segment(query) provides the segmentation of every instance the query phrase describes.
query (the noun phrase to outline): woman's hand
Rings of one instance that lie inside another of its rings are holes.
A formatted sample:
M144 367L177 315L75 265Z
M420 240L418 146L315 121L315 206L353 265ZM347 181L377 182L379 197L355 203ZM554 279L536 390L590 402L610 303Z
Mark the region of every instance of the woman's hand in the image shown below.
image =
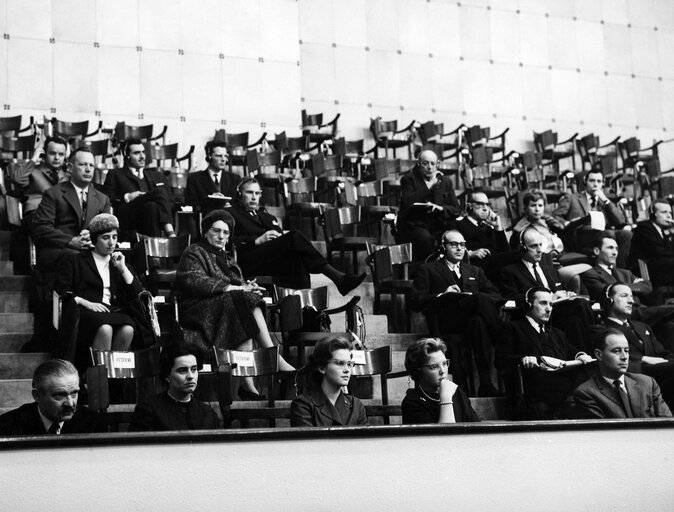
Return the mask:
M248 281L241 287L243 291L255 293L261 296L265 293L266 289L262 287L257 284L255 280L250 280L252 281Z
M122 273L126 270L125 257L121 252L116 251L112 253L111 258L111 262L114 267Z
M78 303L85 308L91 311L98 312L109 312L109 308L104 304L91 302L85 299L80 299L82 300Z
M445 378L440 382L439 391L439 397L441 402L451 402L454 395L458 387L454 382L449 380Z

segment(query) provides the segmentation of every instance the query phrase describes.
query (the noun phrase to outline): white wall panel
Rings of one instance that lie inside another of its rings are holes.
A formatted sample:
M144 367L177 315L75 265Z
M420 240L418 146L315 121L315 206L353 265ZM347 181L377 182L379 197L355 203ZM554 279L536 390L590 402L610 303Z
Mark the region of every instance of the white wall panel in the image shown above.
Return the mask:
M674 9L670 0L654 0L653 6L657 22L655 25L660 29L674 31Z
M7 66L10 71L8 78L8 103L14 108L35 108L43 110L47 110L53 107L53 79L52 54L54 46L47 41L40 41L14 38L9 40L7 47Z
M622 125L632 129L637 125L634 98L635 97L634 88L635 81L631 77L610 75L607 79L607 93L609 109L609 122L615 125Z
M324 101L333 101L336 99L335 82L335 73L334 50L331 46L320 44L307 43L301 45L301 64L303 72L302 77L302 96L308 98Z
M429 23L428 10L428 3L421 3L416 0L398 0L399 6L398 10L399 28L399 49L403 52L407 52L421 54L426 54L430 52L431 42L428 30Z
M630 29L625 26L612 24L604 24L604 34L606 65L606 70L610 73L631 74L632 72Z
M637 77L634 81L634 90L636 94L635 108L636 112L636 122L639 127L657 129L661 129L664 125L664 121L662 115L662 100L661 93L662 91L661 84L657 79Z
M103 115L130 115L134 121L141 112L140 101L140 54L133 48L102 47L98 48L98 95L99 109ZM136 124L146 124L141 121Z
M489 17L490 21L491 39L491 55L495 62L503 62L516 64L521 62L520 49L519 22L519 15L513 12L501 11L496 11L492 10Z
M95 86L97 79L97 49L90 45L57 42L53 47L54 55L54 106L58 112L64 110L78 112L93 112L98 110L98 92Z
M334 42L338 45L354 46L364 48L367 44L367 31L366 0L332 0ZM325 11L322 16L325 17L327 11ZM300 33L303 27L300 23Z
M300 69L295 63L273 62L264 62L262 74L262 104L263 114L262 121L272 124L279 124L288 126L301 125L300 112L302 108L300 101L301 90L300 85Z
M223 14L221 10L221 2L217 0L200 0L196 3L192 0L180 0L180 32L181 36L180 47L186 52L197 53L218 54L223 51L222 38L222 33L230 20L223 20Z
M335 99L341 102L366 104L368 100L367 75L368 77L367 54L362 47L353 48L337 47L333 51L335 62ZM301 74L304 75L304 67Z
M657 46L657 52L659 63L660 74L663 78L674 79L674 51L671 50L674 48L674 32L660 30L656 32Z
M139 44L146 49L159 49L176 51L181 48L181 26L180 19L181 15L180 0L143 0L138 3L138 14ZM157 21L160 16L162 21Z
M222 51L225 56L258 58L262 55L260 43L260 17L259 2L252 0L222 0L222 34L223 38Z
M431 109L433 105L432 96L432 86L431 81L433 60L426 56L403 54L399 58L400 66L400 75L401 85L400 102L406 109L413 108Z
M575 41L575 24L573 20L561 18L548 18L548 32L549 64L556 68L568 69L575 70L578 66L577 51Z
M434 55L454 57L457 58L461 56L460 25L460 9L455 3L446 3L432 2L428 4L429 12L429 21L426 29L429 34L429 39L430 45L429 52Z
M654 5L654 0L628 0L628 14L630 22L633 26L644 27L652 29L658 24L657 14Z
M575 14L575 6L576 0L547 0L547 13L552 17L557 17L572 18Z
M548 27L547 18L537 14L520 13L519 18L519 29L521 60L525 65L547 66L549 62Z
M494 101L493 105L494 113L505 116L520 117L523 109L522 98L520 92L522 88L522 69L518 65L510 64L498 64L492 65L492 77Z
M577 18L581 20L598 22L603 19L602 4L600 0L592 0L588 1L582 0L575 1L575 14Z
M464 99L464 110L471 116L479 114L483 114L490 115L495 112L494 107L494 102L492 78L492 66L487 62L480 62L468 63L464 61L461 77L464 89L463 97Z
M299 37L303 42L332 44L335 40L332 20L333 4L333 0L300 0L299 17ZM334 7L339 11L339 6Z
M398 31L399 27L397 7L398 3L396 0L368 0L366 4L367 28L367 45L372 49L385 49L394 51L399 49L399 42Z
M218 122L224 118L223 101L222 92L223 88L221 66L222 60L216 55L201 55L185 54L182 58L182 70L184 106L184 117L202 120L209 120Z
M658 48L657 44L656 33L652 28L642 27L632 27L630 30L631 40L633 71L636 75L652 77L660 76L658 56Z
M601 0L602 8L602 19L607 23L612 23L626 25L629 23L629 19L628 0Z
M51 0L37 0L33 1L15 0L6 0L7 26L7 30L10 35L14 37L27 37L47 40L53 36L52 19L52 4Z
M7 91L8 93L8 85L9 71L7 57L8 52L7 49L9 41L0 38L0 105L8 104ZM1 4L0 9L2 9Z
M674 81L664 80L661 84L662 113L663 119L663 127L666 127L669 133L666 138L669 138L673 136L674 128Z
M536 0L519 0L519 8L522 12L543 14L547 13L548 7L546 1Z
M224 117L228 124L235 123L244 123L248 122L259 125L263 117L262 103L260 99L262 94L263 64L255 60L227 58L222 62L224 95Z
M459 11L460 17L461 49L461 54L465 59L474 60L488 60L491 58L490 25L489 11L484 8L468 6L462 4Z
M96 0L96 11L97 41L104 45L134 47L139 44L138 0L116 0L113 2L106 0Z
M266 60L274 60L296 63L299 59L298 39L297 35L299 29L297 4L296 0L260 0L261 12L261 21L260 25L262 57Z
M574 23L575 29L575 39L574 41L578 58L578 66L582 71L605 72L605 59L603 30L604 26L599 23L579 20Z
M92 45L96 38L96 3L90 0L61 0L52 2L51 6L52 10L53 36L58 43L63 41L85 43ZM42 14L43 19L48 17L44 14Z
M542 119L548 122L553 118L552 108L553 101L550 72L546 69L527 67L523 67L523 80L521 93L523 109L523 116L527 117L526 123L532 122L533 120Z
M442 57L438 58L434 57L432 60L432 73L430 78L432 87L433 106L439 110L459 113L464 110L462 64L457 58Z
M607 93L605 76L603 74L582 72L578 76L579 82L578 97L580 116L580 120L586 123L605 123L608 118L608 104L606 100L606 93Z
M367 53L368 67L368 103L380 105L400 106L402 102L400 98L401 82L399 55L393 52L387 51L372 50Z
M553 69L550 73L551 79L552 101L553 116L556 120L563 121L573 121L579 119L580 111L577 99L579 94L579 75L576 71Z
M141 82L141 107L142 113L149 116L168 117L176 118L183 115L182 64L182 57L176 52L145 50L141 54L141 72L140 76Z
M368 107L362 104L352 105L354 104L340 104L332 107L341 114L339 122L339 129L338 136L344 137L348 140L370 139L369 126L369 120L373 113ZM318 104L315 108L311 109L310 113L324 111ZM372 142L366 141L363 148L368 151L372 146ZM332 120L333 115L327 116Z

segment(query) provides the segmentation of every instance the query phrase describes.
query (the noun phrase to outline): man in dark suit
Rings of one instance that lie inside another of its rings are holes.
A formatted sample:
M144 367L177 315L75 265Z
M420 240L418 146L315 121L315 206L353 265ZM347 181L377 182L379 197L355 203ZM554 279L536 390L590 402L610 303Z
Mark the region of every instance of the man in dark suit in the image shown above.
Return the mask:
M42 363L34 372L32 384L33 388L32 392L35 402L21 406L0 416L0 435L10 436L19 435L58 435L62 434L102 432L106 431L105 424L99 415L85 408L77 409L78 395L80 389L78 372L70 362L59 359L54 359Z
M534 227L528 227L522 232L520 249L521 257L519 262L504 268L501 273L499 283L502 295L506 299L515 301L517 305L523 305L527 290L533 287L542 287L550 289L553 294L553 300L556 304L552 320L553 325L563 331L567 336L582 348L586 348L585 337L589 326L594 323L594 317L589 301L577 298L575 293L564 288L557 270L548 261L543 259L543 237Z
M603 309L605 320L605 326L617 329L624 334L629 344L630 361L628 370L633 373L641 373L653 377L658 383L663 393L663 397L670 407L674 404L674 355L665 349L655 336L651 327L647 324L631 319L634 302L632 292L627 285L619 284L613 284L606 288Z
M604 292L609 285L616 283L625 284L631 289L634 299L634 305L632 319L644 322L652 326L660 340L669 347L674 347L674 306L668 305L647 306L643 304L642 300L652 293L652 286L650 282L636 276L629 270L616 267L616 261L618 252L617 241L607 232L598 234L593 245L593 253L595 257L595 266L580 275L584 287L590 295L591 301L602 302Z
M501 299L497 289L489 280L482 269L465 262L466 244L464 237L459 231L451 230L442 234L443 257L439 260L421 265L414 280L410 303L412 309L425 313L431 334L447 338L452 335L460 334L474 354L480 380L479 396L492 396L498 393L491 382L491 360L490 345L497 340L502 326L497 305ZM462 379L462 368L455 366L452 371L458 374L458 380Z
M413 246L413 254L415 259L423 262L434 250L436 241L440 239L441 234L452 227L454 222L460 213L460 207L450 178L437 171L438 157L433 150L425 150L420 153L416 164L409 174L402 177L400 182L401 196L401 201L397 224L401 243L411 242Z
M659 386L653 378L640 374L628 373L629 344L622 332L613 328L609 328L598 334L594 353L598 363L598 371L592 377L577 388L574 393L577 414L584 418L626 418L671 417L672 415L669 408L662 398Z
M146 159L145 154L145 147L140 139L130 138L125 141L124 149L125 159L125 167L120 169L113 169L107 174L103 189L104 193L110 197L120 224L121 230L126 231L135 230L144 235L156 237L164 235L170 237L175 236L172 217L172 202L171 193L162 173L156 170L145 168Z
M111 208L110 201L108 197L91 186L95 165L93 156L89 150L81 148L73 152L70 158L71 173L69 181L62 182L47 190L34 215L31 232L37 248L38 264L42 272L49 272L58 268L64 256L92 248L88 231L85 228L93 218L100 213L109 213Z
M669 286L674 285L674 273L671 269L674 265L674 243L672 239L672 231L674 224L671 205L666 199L657 199L651 206L649 213L649 219L638 223L634 233L634 239L630 256L630 264L633 269L636 265L639 258L647 263L651 280L655 286Z
M490 279L505 265L515 263L518 259L518 252L510 249L500 218L491 208L486 194L478 189L474 189L467 196L466 215L457 221L456 228L465 237L469 262L482 268Z
M553 216L566 227L573 221L577 221L585 217L589 218L590 212L603 212L605 223L604 229L611 230L618 241L619 249L619 255L618 262L620 266L626 267L630 251L630 245L632 237L631 226L627 225L624 213L619 206L607 198L603 190L604 184L604 178L601 170L596 168L587 172L584 178L585 190L577 193L569 192L559 200L557 209L553 212ZM586 223L573 230L574 250L588 254L591 252L592 240L596 232Z
M267 212L260 206L261 187L255 178L247 177L238 185L235 204L226 210L235 218L233 242L237 250L237 260L247 278L262 275L272 275L277 285L298 289L311 287L310 273L322 273L333 281L342 295L346 295L360 284L367 275L363 273L357 276L343 273L332 266L327 261L301 232L293 230L284 233L275 217Z
M502 371L511 399L518 399L519 388L517 366L521 366L524 406L524 414L527 419L558 419L570 416L571 395L576 385L587 377L582 365L591 362L592 358L568 341L564 333L560 330L550 326L549 322L553 309L553 292L545 287L535 286L527 292L524 304L525 318L507 324L505 341L500 348L496 364ZM566 362L567 367L551 371L542 358L553 358ZM577 361L578 366L570 365L570 361Z
M207 143L205 147L206 159L209 167L204 171L189 173L185 191L185 204L193 207L194 212L199 212L205 215L215 209L227 206L236 193L236 187L241 180L240 176L227 170L228 156L226 145L224 141L213 140Z

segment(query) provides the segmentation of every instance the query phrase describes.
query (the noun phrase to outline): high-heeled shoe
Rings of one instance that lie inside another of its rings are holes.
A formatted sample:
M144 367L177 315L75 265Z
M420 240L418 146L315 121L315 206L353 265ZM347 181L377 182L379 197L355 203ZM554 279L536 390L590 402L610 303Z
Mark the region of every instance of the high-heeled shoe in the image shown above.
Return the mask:
M367 276L367 273L362 273L358 275L353 275L347 274L337 286L338 290L342 295L346 295L354 289L360 285Z
M255 393L251 391L244 388L238 388L238 395L241 400L248 401L259 401L266 400L266 396L259 393Z

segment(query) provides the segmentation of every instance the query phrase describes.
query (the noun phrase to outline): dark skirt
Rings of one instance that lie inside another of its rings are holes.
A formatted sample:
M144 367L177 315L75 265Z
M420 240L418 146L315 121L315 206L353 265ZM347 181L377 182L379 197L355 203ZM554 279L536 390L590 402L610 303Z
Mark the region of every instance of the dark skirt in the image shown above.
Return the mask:
M218 348L234 349L247 340L259 334L259 328L253 315L253 310L258 306L264 313L265 303L257 294L236 290L218 295L200 299L187 299L179 302L179 308L180 324L185 328L198 331L207 343Z
M114 327L118 326L129 325L136 329L136 322L128 314L121 312L95 312L87 309L80 306L79 340L92 340L100 326L105 325L110 325Z

